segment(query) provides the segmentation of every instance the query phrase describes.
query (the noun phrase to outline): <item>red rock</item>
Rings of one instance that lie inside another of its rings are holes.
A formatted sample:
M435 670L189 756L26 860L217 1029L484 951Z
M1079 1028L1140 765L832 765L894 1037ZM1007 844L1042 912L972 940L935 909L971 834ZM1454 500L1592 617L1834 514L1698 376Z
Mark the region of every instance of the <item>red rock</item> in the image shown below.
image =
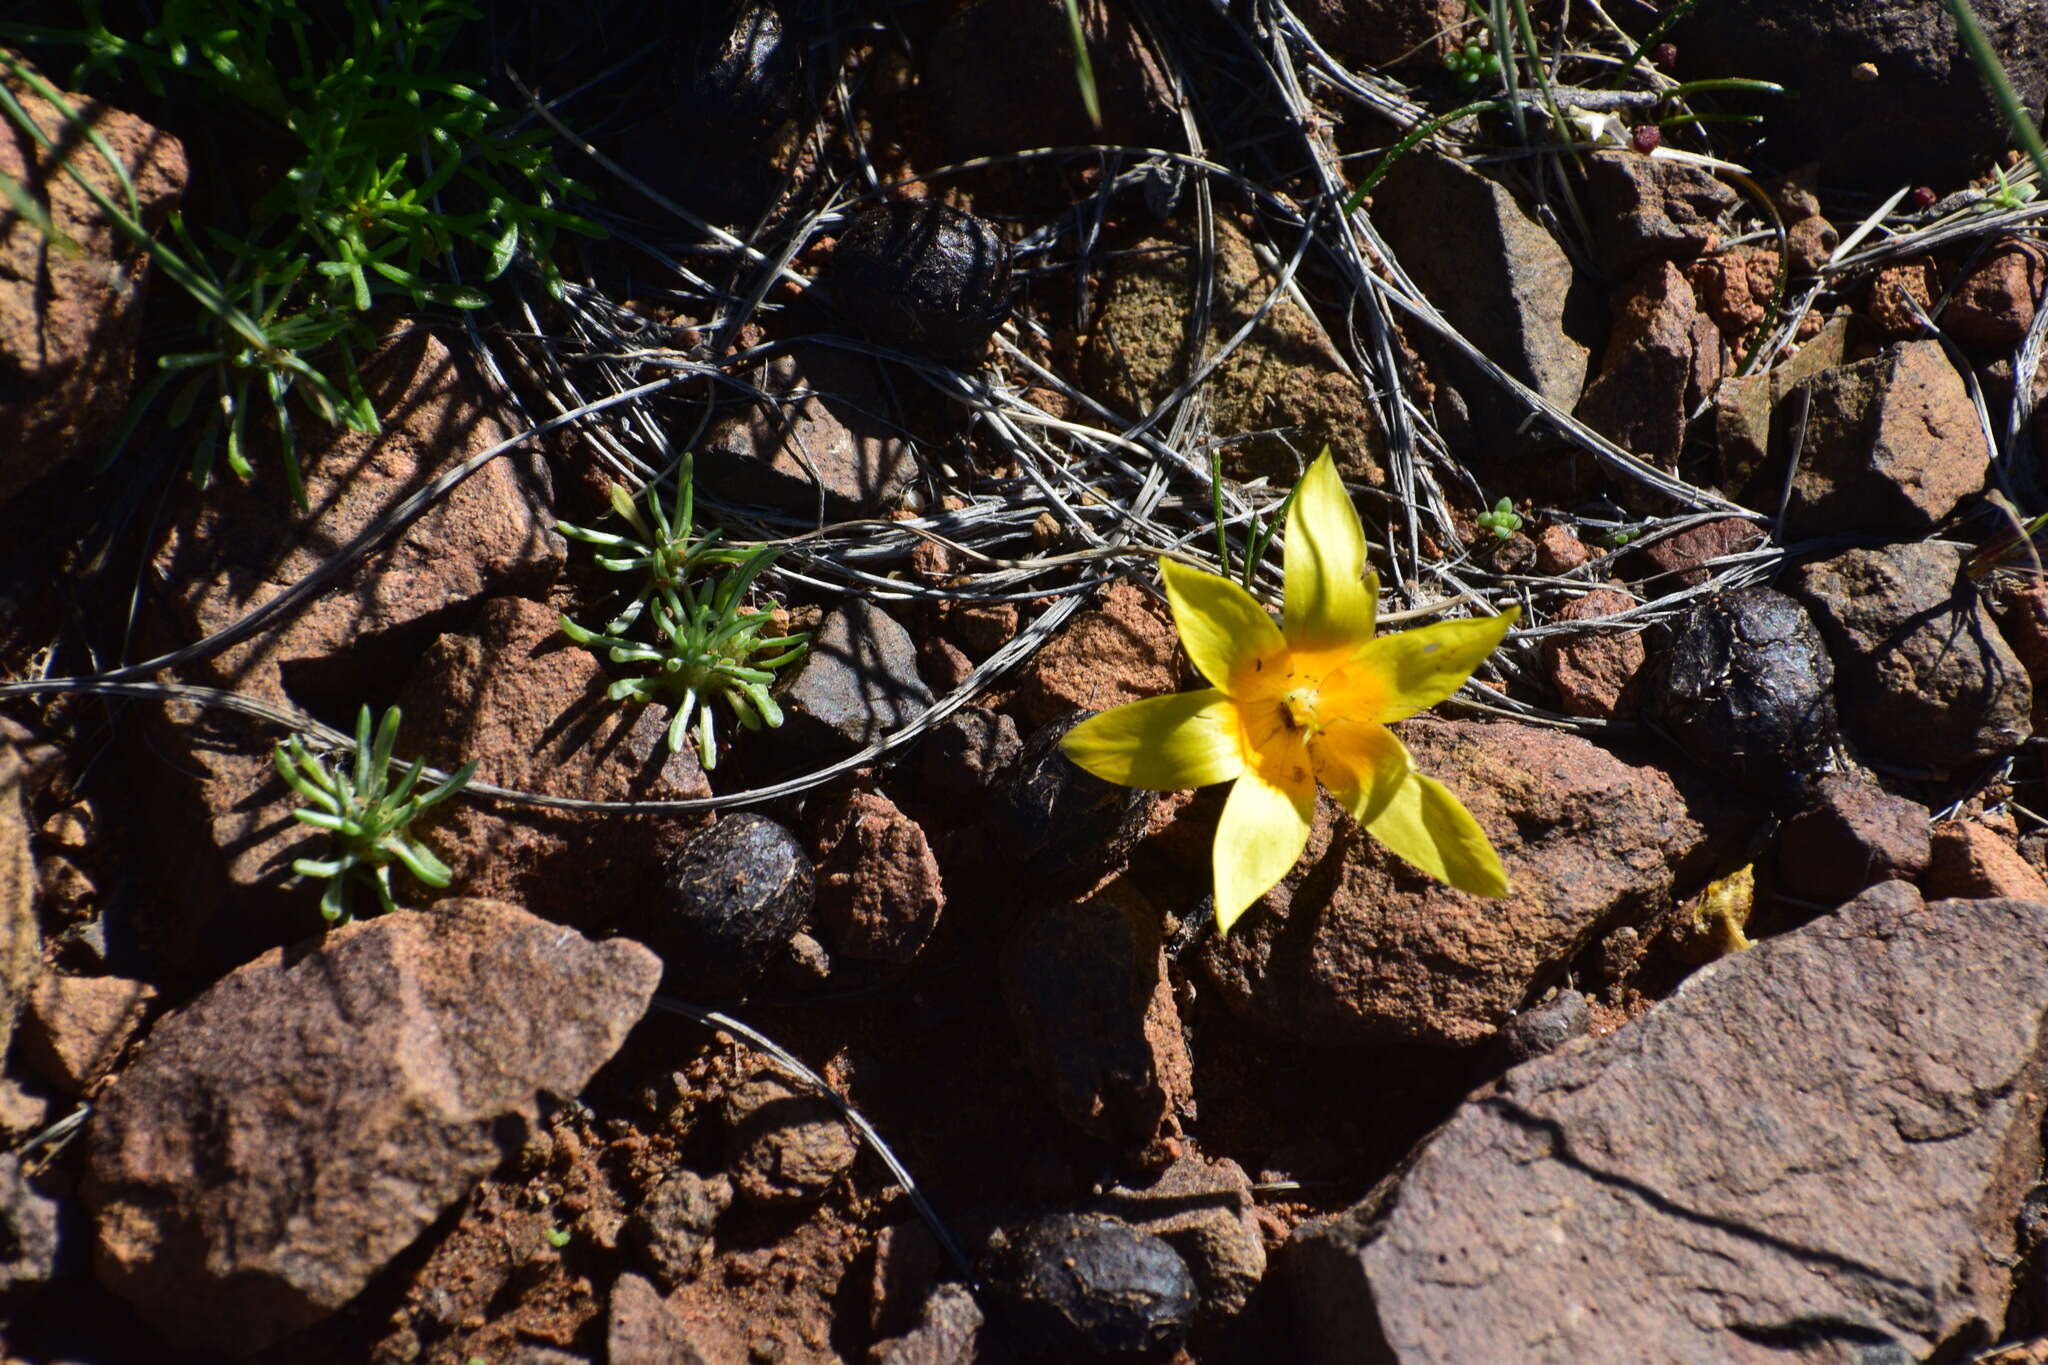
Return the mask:
M1587 387L1576 412L1582 420L1626 449L1664 467L1675 467L1692 405L1720 380L1720 338L1709 326L1702 335L1693 290L1679 269L1669 262L1654 262L1622 288L1612 332L1596 378Z
M1019 628L1019 611L1016 603L978 603L964 602L955 603L946 616L947 630L974 656L986 658L1014 638Z
M1778 260L1777 251L1761 247L1743 246L1703 258L1686 269L1687 276L1696 289L1700 307L1714 320L1731 347L1740 346L1749 332L1764 321L1774 289Z
M45 1080L66 1096L79 1096L115 1065L140 1028L157 993L147 984L117 977L85 977L50 974L38 982L31 999L23 1043L24 1060Z
M1886 340L1902 340L1922 335L1922 326L1918 318L1902 299L1901 294L1918 304L1922 311L1931 315L1934 301L1941 289L1932 260L1926 257L1913 257L1880 267L1872 278L1866 315Z
M619 706L604 699L608 677L600 659L561 636L558 613L535 602L503 597L486 604L473 631L444 635L427 650L402 696L406 737L419 736L418 753L445 769L474 758L478 780L538 794L610 801L694 799L711 794L692 743L672 752L666 748L667 710L658 706ZM569 812L458 800L440 809L442 854L453 871L455 894L512 900L543 916L600 932L615 929L620 908L655 905L667 861L708 815L628 816ZM591 868L603 868L605 894L592 899Z
M957 646L941 636L929 636L918 645L918 674L935 693L944 694L953 692L963 685L975 666L974 662Z
M4 1055L15 1028L15 1021L41 971L41 937L34 907L37 869L30 853L30 835L21 800L23 768L17 749L0 738L0 1057Z
M0 209L0 372L7 376L6 400L0 403L0 504L83 451L96 450L111 433L130 399L148 275L149 258L115 228L72 174L77 174L117 203L125 193L112 165L84 143L84 134L66 130L63 114L27 86L11 79L7 86L31 119L55 138L57 151L41 148L12 120L0 121L0 174L35 197L76 252L61 250L10 206ZM179 139L97 100L66 93L62 98L106 146L132 186L143 228L155 235L182 198L189 170Z
M1920 884L1925 895L1934 898L1976 899L1983 898L2013 898L2048 902L2048 882L2019 852L2010 841L1985 826L1969 821L1954 821L1938 825L1933 832L1930 857Z
M1827 262L1840 240L1839 233L1828 220L1815 212L1792 223L1787 228L1787 245L1793 274L1810 275L1817 273Z
M1539 573L1554 576L1568 574L1594 558L1594 551L1585 545L1569 527L1559 523L1552 523L1543 527L1536 537L1536 567Z
M1267 1257L1250 1181L1240 1165L1224 1157L1213 1162L1191 1155L1180 1158L1153 1180L1118 1185L1090 1206L1169 1243L1183 1258L1199 1286L1204 1311L1219 1317L1233 1316L1246 1308L1266 1273Z
M648 1280L631 1273L620 1275L612 1287L608 1310L606 1359L613 1365L746 1365L750 1357L744 1342L727 1326L664 1298Z
M1078 613L1034 656L1018 686L1018 706L1033 728L1076 710L1103 711L1126 702L1176 691L1181 679L1178 639L1165 608L1157 605L1133 583L1121 582L1109 586L1098 609Z
M1512 885L1506 899L1483 899L1434 882L1388 853L1323 796L1304 859L1222 939L1209 942L1201 961L1218 997L1236 1013L1287 1039L1323 1046L1387 1043L1469 1045L1483 1042L1535 993L1562 976L1582 950L1617 925L1648 923L1704 880L1718 851L1745 832L1754 816L1687 771L1628 762L1576 735L1519 725L1417 719L1397 727L1419 770L1437 777L1465 804L1496 846Z
M1694 587L1706 582L1716 571L1705 566L1710 560L1763 546L1769 538L1757 522L1731 517L1709 521L1648 544L1636 552L1646 575L1657 576L1648 586L1660 595L1680 587Z
M1005 948L1000 967L1001 987L1027 1068L1064 1119L1085 1133L1126 1148L1138 1148L1178 1130L1178 1115L1192 1103L1193 1073L1168 972L1156 914L1123 881L1114 881L1083 903L1044 906L1020 919Z
M773 1073L763 1071L727 1094L725 1107L732 1185L739 1198L760 1207L778 1207L816 1203L851 1169L859 1154L859 1144L837 1108L824 1098L795 1086Z
M1787 591L1806 603L1835 663L1843 724L1854 743L1873 757L1903 767L1942 771L2014 750L2031 734L2031 685L2021 665L1992 622L1973 582L1962 571L1961 553L1952 546L1923 542L1848 551L1798 568L1788 574Z
M1838 773L1823 777L1816 786L1817 802L1785 823L1778 846L1777 863L1781 884L1790 894L1832 907L1852 898L1866 888L1888 880L1915 881L1926 867L1931 853L1931 823L1926 807L1886 792L1869 779Z
M520 1145L521 1122L535 1120L540 1095L575 1096L645 1011L661 972L654 954L622 938L598 944L501 902L455 900L346 925L298 952L272 951L233 972L156 1026L134 1061L101 1093L90 1130L85 1200L98 1222L97 1275L176 1344L237 1355L254 1352L333 1313Z
M1544 638L1540 652L1558 694L1560 708L1571 715L1610 718L1623 712L1629 687L1645 663L1647 653L1640 628L1623 627L1612 632L1593 632ZM1610 589L1597 589L1559 608L1552 619L1559 622L1590 621L1624 612L1638 605L1633 596Z
M943 879L923 828L880 793L857 791L831 801L819 814L812 852L817 869L817 922L834 951L854 958L898 963L912 961L926 944L945 906Z
M1526 1063L1466 1101L1399 1173L1350 1211L1303 1225L1278 1260L1308 1365L1353 1361L1591 1363L1846 1360L1875 1348L1913 1360L1960 1356L1999 1335L2013 1290L2014 1221L2035 1169L2048 1075L2048 904L2009 900L1922 902L1908 885L1877 886L1837 912L1706 967L1625 1028Z
M178 514L153 555L152 571L163 585L174 645L223 629L303 580L347 542L446 470L500 443L511 433L490 387L474 366L424 329L394 333L361 367L361 384L385 426L376 436L305 423L297 446L308 489L309 511L290 506L274 449L253 455L259 478L248 486L226 481ZM364 558L338 582L262 633L191 667L194 679L259 698L351 713L363 697L385 695L442 628L451 610L503 592L543 591L561 569L567 549L548 518L549 480L538 454L516 450L490 462L421 516L395 542Z
M1588 199L1604 268L1612 276L1625 278L1656 259L1690 260L1700 255L1717 238L1719 217L1737 202L1737 194L1707 171L1677 161L1603 150L1586 158Z
M2032 322L2037 298L2048 281L2048 255L2039 244L2023 239L2005 239L1987 251L1973 270L1958 282L1938 320L1945 331L1961 344L1974 348L2008 350L2023 340Z
M876 1342L869 1350L868 1365L978 1365L982 1362L1003 1358L992 1344L984 1339L984 1317L972 1294L963 1285L948 1283L939 1285L926 1301L917 1326L902 1336Z

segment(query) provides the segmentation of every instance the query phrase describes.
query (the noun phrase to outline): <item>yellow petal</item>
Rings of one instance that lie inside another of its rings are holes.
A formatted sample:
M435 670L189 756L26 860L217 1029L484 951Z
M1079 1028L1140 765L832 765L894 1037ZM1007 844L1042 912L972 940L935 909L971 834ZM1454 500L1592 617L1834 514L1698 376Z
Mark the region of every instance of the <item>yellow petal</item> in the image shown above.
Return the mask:
M1248 766L1232 788L1219 821L1212 853L1218 931L1226 934L1246 909L1289 873L1309 838L1315 803L1315 782L1306 750L1297 734L1268 746L1257 765Z
M1234 675L1255 672L1285 649L1280 631L1264 608L1239 585L1221 577L1162 559L1164 583L1182 645L1197 669L1214 685L1228 691Z
M1413 773L1368 827L1371 834L1414 867L1461 890L1482 896L1499 897L1508 893L1507 878L1496 853L1482 830L1461 803L1440 783L1420 773Z
M1496 616L1447 621L1378 638L1365 648L1346 672L1355 674L1361 692L1370 685L1384 697L1378 719L1384 725L1405 719L1451 696L1498 645L1520 614L1516 605ZM1341 693L1346 680L1339 677L1325 692Z
M1283 615L1286 640L1296 650L1315 650L1362 644L1374 635L1378 585L1376 575L1366 573L1366 547L1362 525L1326 448L1299 482L1288 512L1284 548L1285 598Z
M1318 779L1361 825L1370 825L1405 784L1411 772L1411 760L1402 742L1383 726L1339 719L1326 725L1311 745Z
M1243 771L1244 761L1237 715L1230 702L1217 689L1204 689L1126 704L1082 721L1062 739L1062 749L1074 763L1096 776L1124 786L1162 790L1179 790L1231 780Z

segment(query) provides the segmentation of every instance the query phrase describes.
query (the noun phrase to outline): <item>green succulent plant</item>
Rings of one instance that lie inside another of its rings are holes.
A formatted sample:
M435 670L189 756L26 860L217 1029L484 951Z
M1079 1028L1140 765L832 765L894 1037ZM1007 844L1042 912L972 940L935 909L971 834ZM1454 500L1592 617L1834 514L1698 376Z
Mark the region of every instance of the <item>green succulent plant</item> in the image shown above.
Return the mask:
M673 710L666 737L670 750L680 749L694 716L699 756L706 770L716 767L716 727L713 700L722 697L746 730L780 726L784 714L769 691L776 669L799 658L808 646L806 632L766 638L761 632L774 622L770 613L744 609L746 587L774 560L775 552L763 548L712 581L657 587L651 595L653 643L590 631L563 616L561 629L573 640L587 648L607 650L613 664L652 666L647 673L619 679L607 691L610 699L667 704Z
M296 859L292 865L297 874L328 881L321 899L321 913L330 924L346 923L353 917L355 890L367 885L384 913L396 908L390 885L391 864L400 864L426 887L448 887L453 873L435 854L409 836L409 826L418 815L448 799L468 783L477 766L473 760L428 792L414 794L425 765L415 760L394 787L390 781L392 754L402 715L397 707L387 709L372 738L370 709L364 705L358 715L354 764L350 769L330 767L325 758L309 751L296 733L275 748L274 763L282 779L313 805L293 811L294 819L330 834L330 857Z
M613 534L558 521L556 529L565 536L599 548L595 563L614 572L643 575L633 599L604 628L608 634L621 635L632 627L655 594L662 588L680 589L705 569L745 561L749 552L719 544L722 533L715 529L699 537L694 531L693 458L686 453L677 472L671 505L665 509L658 485L650 482L644 493L645 511L624 486L614 483L609 486L609 502L631 534Z
M1513 537L1523 526L1523 518L1513 510L1512 499L1504 496L1498 500L1490 511L1479 514L1475 519L1478 526L1491 533L1498 539L1504 541Z

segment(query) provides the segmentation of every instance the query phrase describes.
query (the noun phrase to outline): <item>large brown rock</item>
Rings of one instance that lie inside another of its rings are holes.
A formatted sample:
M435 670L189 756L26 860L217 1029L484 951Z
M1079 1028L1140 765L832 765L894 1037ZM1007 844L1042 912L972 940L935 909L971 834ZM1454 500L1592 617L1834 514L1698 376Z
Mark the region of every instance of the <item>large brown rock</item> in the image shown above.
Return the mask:
M819 817L813 845L818 877L816 916L819 927L837 953L869 961L908 962L917 956L934 931L946 900L941 872L923 827L881 793L858 791L827 800Z
M1668 261L1653 262L1623 286L1615 310L1615 322L1596 378L1587 386L1576 413L1582 420L1626 449L1661 467L1675 468L1685 439L1689 412L1718 384L1722 363L1720 334L1710 318L1698 310L1693 289L1679 269Z
M1505 371L1565 411L1574 410L1587 378L1591 338L1600 331L1603 311L1596 293L1578 278L1560 245L1503 184L1432 153L1404 155L1374 197L1373 220L1405 269L1449 323ZM1502 454L1521 448L1527 438L1516 439L1527 408L1505 395L1475 367L1446 348L1426 347L1445 368L1437 402L1467 402L1474 436Z
M762 504L822 523L883 513L896 503L917 471L910 445L890 418L893 405L872 357L839 348L804 344L766 364L752 379L764 397L747 411L724 418L709 434L695 457L695 479L701 489L740 501Z
M1790 167L1816 160L1827 183L1857 182L1872 188L1910 183L1960 184L2012 138L2010 127L1986 84L1976 75L1947 7L1914 0L1726 0L1696 8L1670 33L1678 51L1680 77L1718 77L1733 73L1773 81L1799 93L1796 99L1766 96L1735 99L1762 115L1776 164ZM2038 123L2048 82L2048 12L2030 0L1973 0L1972 9L2028 112L2025 117Z
M1789 575L1786 590L1806 604L1835 661L1842 718L1853 742L1871 757L1899 766L1942 772L2016 749L2031 732L2032 687L2023 667L1997 628L1973 581L1962 572L1961 552L1954 546L1926 542L1853 550L1798 568Z
M1711 964L1628 1028L1526 1063L1467 1101L1404 1169L1351 1211L1301 1227L1280 1260L1309 1362L1697 1363L1959 1358L1998 1333L2012 1285L2015 1213L2040 1164L2040 1127L2048 1080L2048 904L2007 900L1922 902L1905 883L1886 883L1809 926Z
M1346 476L1379 483L1385 442L1373 404L1310 312L1284 293L1206 380L1201 392L1217 436L1252 438L1225 450L1226 471L1238 478L1262 473L1290 485L1300 474L1302 458L1327 445ZM1218 221L1215 236L1214 287L1206 348L1199 358L1189 352L1189 322L1197 283L1193 246L1181 235L1136 242L1119 265L1081 355L1082 374L1091 394L1134 419L1149 413L1186 382L1195 364L1211 359L1221 342L1248 325L1273 294L1279 281L1262 264L1245 235L1227 221ZM1265 434L1278 428L1287 429L1287 440Z
M1575 956L1602 933L1651 920L1703 879L1716 852L1746 824L1746 813L1691 780L1684 789L1661 767L1631 763L1575 735L1525 726L1417 719L1398 728L1419 769L1440 779L1469 808L1499 852L1512 886L1506 899L1482 899L1433 881L1393 857L1323 796L1305 857L1228 935L1209 944L1202 961L1220 997L1235 1011L1286 1037L1324 1045L1398 1042L1467 1045L1481 1042L1562 974Z
M300 582L361 532L448 469L502 442L511 434L483 377L426 330L394 333L362 367L361 382L384 427L377 436L307 424L298 444L310 507L291 506L275 451L256 454L257 482L244 486L229 481L183 509L154 553L152 572L163 589L171 645L211 635ZM332 586L262 633L191 667L191 680L351 717L361 700L385 694L460 608L497 594L545 590L564 563L565 544L551 526L547 472L536 454L513 451L485 465L382 549L365 557Z
M1044 725L1078 710L1104 711L1128 702L1175 691L1182 681L1178 639L1167 610L1132 582L1116 582L1105 591L1099 608L1077 614L1034 655L1018 684L1018 705L1030 726Z
M1000 983L1026 1067L1063 1118L1085 1133L1133 1149L1178 1129L1178 1115L1192 1103L1192 1069L1167 968L1156 911L1143 904L1124 882L1113 882L1091 898L1078 903L1045 905L1026 915L1014 928L1001 959Z
M473 758L478 780L536 794L606 801L691 799L711 794L693 744L671 753L666 746L667 709L608 703L604 695L608 680L599 657L563 638L555 611L524 599L501 598L486 604L473 631L445 635L428 649L402 698L408 736L418 736L418 752L446 770ZM456 894L511 899L546 917L597 929L617 929L626 911L656 904L666 862L707 816L593 814L460 800L435 812L445 823L444 847ZM592 869L603 869L604 895L591 896Z
M0 120L0 176L20 186L46 210L53 225L77 250L64 250L8 205L0 205L0 374L5 376L4 401L0 401L0 502L109 437L130 398L149 258L119 232L75 178L59 166L64 162L111 200L121 204L125 195L117 170L78 132L68 130L57 108L20 82L8 81L9 90L32 120L56 142L55 152L41 147L11 120ZM131 115L79 95L66 94L63 99L106 146L133 187L139 222L154 235L182 197L188 175L180 141Z
M1060 0L979 0L956 13L931 39L925 77L935 126L944 133L953 157L968 158L1038 148L1103 142L1184 150L1187 141L1168 77L1129 15L1108 0L1082 0L1079 8L1101 112L1100 130L1090 123L1076 79L1070 24Z
M98 1221L98 1277L176 1343L240 1355L258 1350L338 1309L516 1147L541 1095L573 1096L611 1055L646 1008L661 971L654 955L625 939L597 944L501 902L455 900L351 924L296 953L271 952L228 975L184 1009L161 1021L134 1062L101 1095L90 1131L86 1198Z
M1655 259L1692 260L1716 241L1720 216L1740 201L1735 191L1704 169L1678 162L1624 151L1600 151L1586 157L1587 191L1601 263L1612 276L1626 277Z
M1867 359L1836 366L1780 388L1785 397L1774 405L1768 421L1769 459L1758 461L1737 453L1733 463L1750 467L1742 494L1751 505L1767 510L1776 507L1787 461L1796 443L1800 455L1784 517L1787 536L1893 533L1907 535L1927 532L1984 484L1990 456L1967 389L1937 341L1908 341ZM1723 417L1723 463L1730 463L1729 426ZM1798 436L1801 406L1805 409L1804 438Z

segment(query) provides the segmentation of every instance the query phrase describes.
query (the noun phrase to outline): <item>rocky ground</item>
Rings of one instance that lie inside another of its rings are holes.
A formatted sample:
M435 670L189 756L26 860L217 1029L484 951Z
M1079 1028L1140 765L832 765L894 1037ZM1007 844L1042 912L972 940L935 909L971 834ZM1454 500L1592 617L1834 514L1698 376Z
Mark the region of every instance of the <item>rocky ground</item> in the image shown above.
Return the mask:
M609 238L562 241L560 298L524 263L480 316L391 316L360 374L381 434L301 425L305 509L259 452L254 481L189 485L189 431L157 421L110 471L93 458L179 319L176 297L29 142L0 136L0 170L35 187L77 252L0 221L0 1358L10 1361L744 1362L2048 1360L2048 826L2034 692L2048 677L2048 592L2030 518L2048 509L2043 224L1995 106L1937 5L1709 1L1667 28L1650 4L1536 4L1504 76L1444 62L1505 45L1460 0L1084 0L1102 128L1083 111L1059 0L763 0L703 7L597 0L567 25L554 6L487 5L477 64L543 94ZM1486 902L1423 880L1325 800L1303 860L1225 939L1204 931L1218 793L1136 793L1082 775L1056 747L1077 716L1192 683L1156 583L1159 552L1233 568L1277 602L1280 555L1259 530L1325 443L1356 496L1392 617L1523 608L1507 645L1463 694L1401 732L1498 846L1515 892ZM780 728L725 735L715 768L664 741L665 709L605 700L614 669L559 625L600 619L617 583L555 525L605 526L607 483L641 484L694 451L700 525L784 550L753 599L812 646L779 680ZM399 883L404 909L329 929L292 861L318 849L272 759L285 734L344 749L359 706L403 708L398 754L476 778L420 825L453 884ZM259 135L137 91L91 110L152 224L211 213L262 167ZM2048 85L2048 10L1988 0L1977 11L2035 112ZM1797 98L1696 87L1723 77L1782 82Z

